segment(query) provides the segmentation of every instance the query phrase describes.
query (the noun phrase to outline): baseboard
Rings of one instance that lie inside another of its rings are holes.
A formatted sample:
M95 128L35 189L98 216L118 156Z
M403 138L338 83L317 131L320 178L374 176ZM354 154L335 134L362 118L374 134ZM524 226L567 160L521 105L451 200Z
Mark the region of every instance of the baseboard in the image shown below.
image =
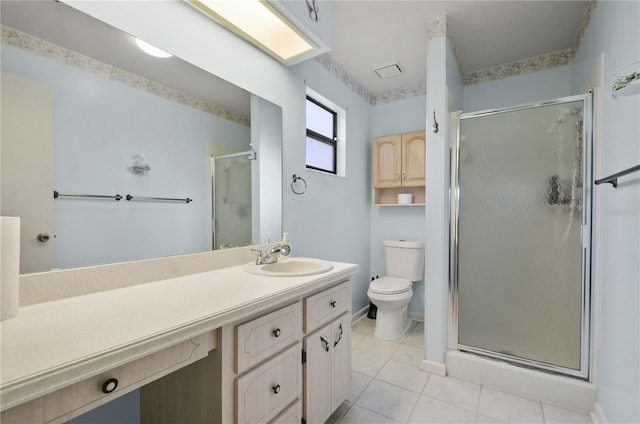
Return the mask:
M363 308L359 310L352 314L352 322L351 320L352 325L356 323L359 320L366 316L368 312L369 308L369 306L368 305Z
M607 424L608 422L598 402L596 402L594 407L594 411L590 414L592 422L595 424Z
M445 364L438 362L427 360L426 359L422 361L420 368L423 371L435 374L441 376L446 376L446 368Z
M424 314L419 313L415 312L408 312L408 316L411 320L415 321L424 322Z

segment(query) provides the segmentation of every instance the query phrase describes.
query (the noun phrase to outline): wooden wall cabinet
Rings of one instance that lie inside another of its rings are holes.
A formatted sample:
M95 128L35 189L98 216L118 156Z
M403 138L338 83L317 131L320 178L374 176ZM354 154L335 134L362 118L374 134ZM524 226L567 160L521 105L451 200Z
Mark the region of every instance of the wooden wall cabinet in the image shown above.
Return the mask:
M424 204L425 198L426 148L426 131L421 131L399 134L374 138L372 171L373 175L374 204L397 204L397 195L401 193L413 193L413 204Z

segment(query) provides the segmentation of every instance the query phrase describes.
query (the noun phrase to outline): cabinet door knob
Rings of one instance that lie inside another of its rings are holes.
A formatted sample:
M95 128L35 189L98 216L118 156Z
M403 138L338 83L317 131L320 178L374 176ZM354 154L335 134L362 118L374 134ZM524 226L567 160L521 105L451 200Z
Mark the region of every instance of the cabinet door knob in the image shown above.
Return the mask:
M397 171L396 180L399 181L400 181L400 171Z
M279 384L276 385L272 387L274 393L277 394L279 393L281 388Z
M101 391L106 394L113 393L111 392L115 391L118 385L118 380L115 378L110 378L104 382L101 388Z
M278 328L277 328L273 330L273 333L274 337L278 338L281 334L281 330Z
M333 307L331 308L336 308L337 304L338 303L334 300L330 302L330 305Z

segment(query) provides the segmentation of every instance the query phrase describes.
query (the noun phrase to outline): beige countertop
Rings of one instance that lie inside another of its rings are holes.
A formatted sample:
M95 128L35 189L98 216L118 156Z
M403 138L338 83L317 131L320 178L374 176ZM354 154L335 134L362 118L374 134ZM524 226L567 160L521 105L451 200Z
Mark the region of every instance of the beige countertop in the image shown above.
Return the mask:
M98 374L279 304L297 299L306 293L346 279L358 270L358 265L333 262L333 270L322 274L299 277L267 277L246 273L241 265L58 300L21 307L17 317L3 321L0 325L0 407L4 410Z

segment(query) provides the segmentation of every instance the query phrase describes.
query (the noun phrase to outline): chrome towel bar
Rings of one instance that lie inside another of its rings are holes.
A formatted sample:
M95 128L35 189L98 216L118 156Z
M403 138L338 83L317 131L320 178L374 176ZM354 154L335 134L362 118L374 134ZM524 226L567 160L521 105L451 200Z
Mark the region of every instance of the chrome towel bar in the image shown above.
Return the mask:
M135 196L128 194L126 196L122 196L118 194L114 195L105 195L83 194L64 194L54 190L53 195L54 199L61 197L87 198L110 199L114 199L118 202L124 198L128 201L134 200L151 201L174 202L182 202L189 203L194 200L190 198L173 198L155 197L139 196Z
M605 183L611 183L615 189L617 186L617 179L622 176L635 172L640 171L640 165L637 165L611 175L607 177L596 180L593 182L597 185Z

